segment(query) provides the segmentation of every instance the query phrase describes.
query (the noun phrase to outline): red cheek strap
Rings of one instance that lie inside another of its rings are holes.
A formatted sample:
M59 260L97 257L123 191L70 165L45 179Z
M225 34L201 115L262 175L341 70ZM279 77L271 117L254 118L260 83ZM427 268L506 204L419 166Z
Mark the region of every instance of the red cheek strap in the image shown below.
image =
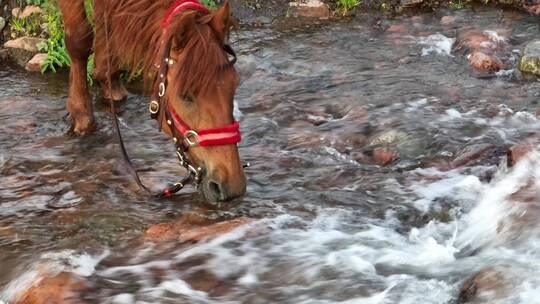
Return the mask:
M217 128L205 129L197 131L192 130L181 118L172 106L170 106L169 111L174 121L174 126L179 134L183 135L184 139L189 145L194 146L198 145L201 146L210 146L236 144L242 140L241 139L240 127L239 122L235 121L231 124L223 127Z

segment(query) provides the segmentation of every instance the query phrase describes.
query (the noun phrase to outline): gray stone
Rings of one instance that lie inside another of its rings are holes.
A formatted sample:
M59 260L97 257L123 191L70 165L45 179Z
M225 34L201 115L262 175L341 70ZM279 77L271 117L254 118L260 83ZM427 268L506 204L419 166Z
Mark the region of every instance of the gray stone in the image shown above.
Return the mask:
M6 61L8 60L10 56L9 54L9 50L5 49L0 49L0 62Z
M539 76L540 76L540 40L534 40L536 41L529 42L525 48L524 52L519 64L519 68L521 72L529 74L533 74Z
M1 17L0 18L0 32L2 32L6 24L6 22L5 18Z

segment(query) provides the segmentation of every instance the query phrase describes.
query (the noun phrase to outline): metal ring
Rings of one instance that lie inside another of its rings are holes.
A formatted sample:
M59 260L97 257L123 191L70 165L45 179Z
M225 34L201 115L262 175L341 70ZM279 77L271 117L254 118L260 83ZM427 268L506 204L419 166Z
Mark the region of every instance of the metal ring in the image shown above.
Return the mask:
M190 147L194 147L198 145L200 142L200 141L198 133L192 130L189 130L185 135L185 139L188 144Z
M152 100L149 105L149 112L154 115L158 113L159 111L159 104L156 100Z
M159 89L158 94L159 97L163 97L165 94L165 92L166 88L164 83L162 81L159 85Z

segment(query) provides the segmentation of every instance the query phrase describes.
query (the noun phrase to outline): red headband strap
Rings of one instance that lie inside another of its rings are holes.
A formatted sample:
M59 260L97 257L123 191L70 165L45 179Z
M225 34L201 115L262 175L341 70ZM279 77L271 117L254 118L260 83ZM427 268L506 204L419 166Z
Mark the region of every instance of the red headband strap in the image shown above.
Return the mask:
M161 26L165 30L170 24L172 19L176 14L184 11L190 9L196 10L206 14L211 13L208 9L197 0L176 0L169 8L166 13L163 19Z

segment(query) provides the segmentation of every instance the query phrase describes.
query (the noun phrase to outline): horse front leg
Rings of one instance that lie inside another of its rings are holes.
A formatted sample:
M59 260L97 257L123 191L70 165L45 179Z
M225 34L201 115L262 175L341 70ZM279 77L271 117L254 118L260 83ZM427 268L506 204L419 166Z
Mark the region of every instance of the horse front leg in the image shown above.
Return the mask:
M93 77L100 85L103 92L103 98L107 100L117 101L121 101L125 99L127 95L127 91L122 84L121 77L121 71L117 60L115 54L112 49L112 41L108 41L107 32L105 30L105 26L102 19L102 22L96 22L96 36L94 50L94 66Z
M87 66L88 58L92 50L93 36L92 28L87 19L84 7L84 0L60 0L60 8L64 17L65 29L65 41L67 50L71 60L71 63L67 109L70 114L72 122L72 131L77 135L86 135L94 131L96 126L93 111L92 101L88 90L87 81Z

